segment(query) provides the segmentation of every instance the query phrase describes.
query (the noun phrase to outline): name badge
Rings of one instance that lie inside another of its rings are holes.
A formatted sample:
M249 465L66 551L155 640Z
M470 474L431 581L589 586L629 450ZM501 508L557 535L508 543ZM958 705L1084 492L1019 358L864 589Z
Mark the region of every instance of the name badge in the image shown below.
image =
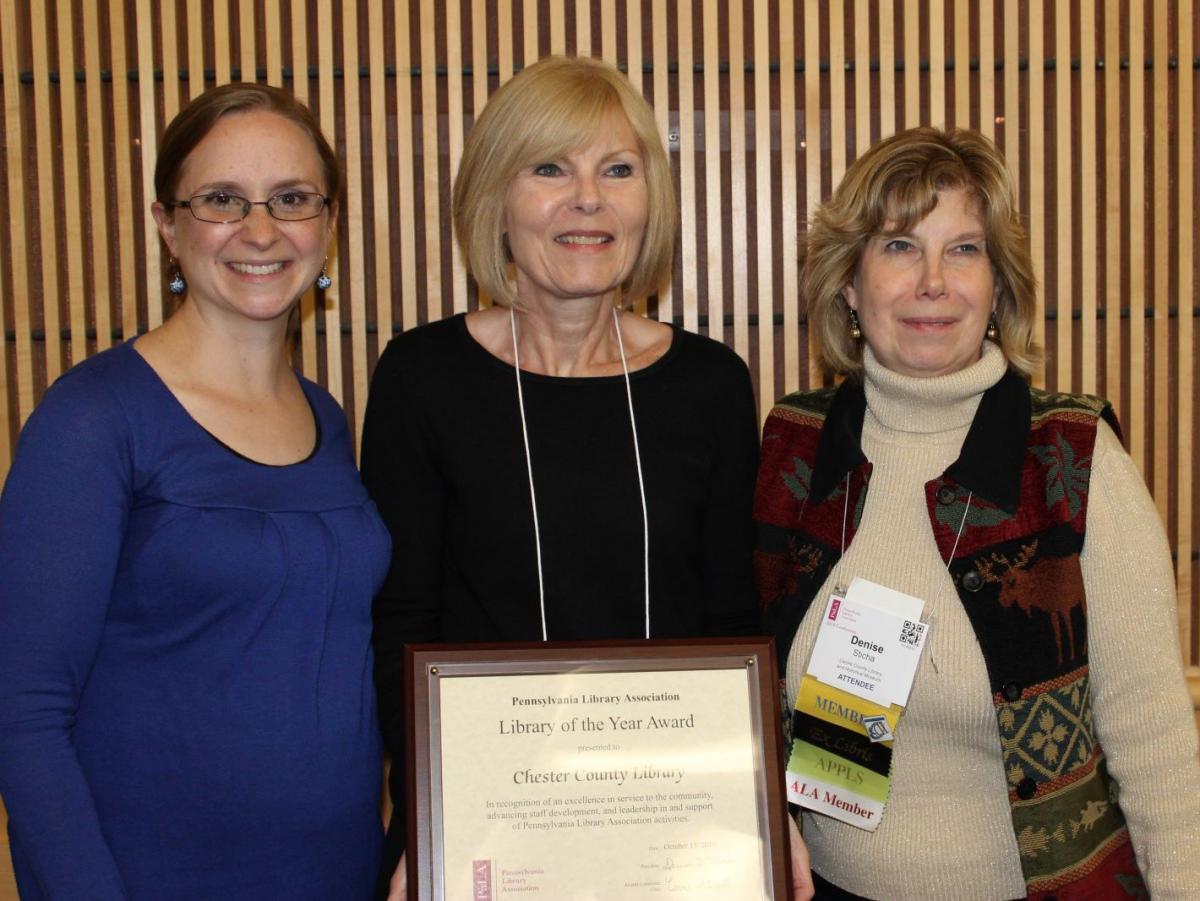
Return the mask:
M831 596L827 604L807 671L820 681L886 707L892 704L906 705L927 633L927 624L919 621L924 604L921 600L863 579L855 579L843 597Z
M807 671L797 697L793 717L793 743L787 771L788 800L872 832L879 825L889 792L893 737L911 689L929 626L920 619L924 604L916 598L863 579L855 579L847 592L832 595L827 602Z

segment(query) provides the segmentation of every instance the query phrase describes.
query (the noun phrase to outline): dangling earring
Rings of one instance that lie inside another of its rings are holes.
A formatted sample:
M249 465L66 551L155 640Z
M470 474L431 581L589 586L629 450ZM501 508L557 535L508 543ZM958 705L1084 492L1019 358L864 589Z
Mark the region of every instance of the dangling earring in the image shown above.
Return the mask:
M985 334L987 339L994 341L998 339L999 334L998 325L994 314L992 314L989 319L988 325Z
M848 308L850 322L849 335L854 340L858 340L862 338L862 332L856 311L852 308Z
M171 264L175 269L174 273L168 284L169 291L174 295L178 296L183 294L186 289L186 283L176 261L172 258Z
M322 290L328 290L332 284L332 279L327 273L327 257L321 271L315 282L316 287Z

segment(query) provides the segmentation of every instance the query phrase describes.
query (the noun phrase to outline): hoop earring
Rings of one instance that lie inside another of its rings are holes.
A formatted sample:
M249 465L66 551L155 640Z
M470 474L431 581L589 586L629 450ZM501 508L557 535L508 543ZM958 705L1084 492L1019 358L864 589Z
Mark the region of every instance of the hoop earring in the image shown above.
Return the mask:
M992 314L989 319L985 335L988 340L997 341L999 334L998 324L994 314Z
M315 281L316 287L321 290L328 290L332 284L332 279L327 273L327 257L323 264L322 269Z
M862 332L856 311L852 308L848 308L849 317L850 321L849 332L850 337L854 340L858 340L862 338Z
M176 261L172 257L171 264L175 269L174 273L168 284L168 290L174 295L178 296L183 294L186 290L186 283Z

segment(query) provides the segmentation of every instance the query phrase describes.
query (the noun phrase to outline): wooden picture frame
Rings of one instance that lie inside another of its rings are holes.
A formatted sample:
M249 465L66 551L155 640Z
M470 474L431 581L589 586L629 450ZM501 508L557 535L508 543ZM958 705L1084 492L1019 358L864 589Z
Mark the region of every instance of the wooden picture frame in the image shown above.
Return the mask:
M775 653L769 638L409 646L406 650L407 706L408 892L415 899L559 898L578 895L609 898L788 898L790 864Z

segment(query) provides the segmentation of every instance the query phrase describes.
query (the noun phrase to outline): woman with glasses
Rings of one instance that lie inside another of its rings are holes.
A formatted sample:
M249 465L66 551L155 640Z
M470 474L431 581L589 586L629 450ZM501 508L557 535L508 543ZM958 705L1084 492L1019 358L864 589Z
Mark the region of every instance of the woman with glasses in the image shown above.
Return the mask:
M152 214L173 261L170 288L183 302L164 325L79 364L50 388L24 429L0 505L0 787L8 814L15 875L23 898L152 899L367 898L376 873L381 839L378 811L380 746L371 669L370 603L388 568L389 537L358 480L343 412L324 390L296 375L288 359L288 321L299 297L314 283L327 287L323 264L334 230L341 179L338 164L310 112L284 91L251 83L215 88L192 102L166 129L156 170Z

